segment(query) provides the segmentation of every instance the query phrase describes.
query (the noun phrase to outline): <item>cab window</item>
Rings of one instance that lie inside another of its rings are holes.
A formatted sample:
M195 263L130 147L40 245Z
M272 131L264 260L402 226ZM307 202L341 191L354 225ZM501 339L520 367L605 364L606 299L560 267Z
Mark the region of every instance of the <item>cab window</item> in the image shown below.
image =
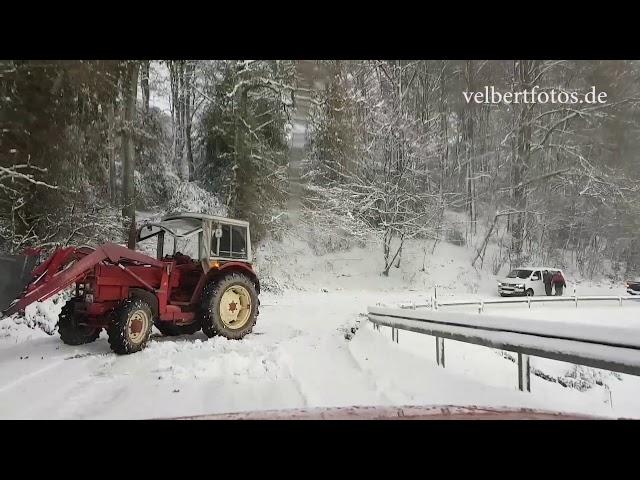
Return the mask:
M220 225L222 236L218 239L215 235L212 239L212 252L222 258L243 259L247 259L247 252L246 248L247 242L247 233L246 228L238 226L224 225Z

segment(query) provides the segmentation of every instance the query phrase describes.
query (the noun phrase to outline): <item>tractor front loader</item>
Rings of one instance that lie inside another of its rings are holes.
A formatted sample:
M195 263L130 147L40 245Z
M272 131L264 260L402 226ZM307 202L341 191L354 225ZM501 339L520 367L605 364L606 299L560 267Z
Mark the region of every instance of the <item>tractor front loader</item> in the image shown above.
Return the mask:
M138 229L138 242L156 239L157 258L109 242L97 247L67 247L58 249L45 261L34 268L39 251L31 250L22 255L0 257L0 311L7 316L23 311L31 303L45 300L62 291L73 288L73 296L63 307L59 317L58 330L63 343L77 345L92 342L98 338L102 329L107 331L110 346L117 354L129 354L145 348L154 324L163 335L193 334L201 329L209 337L220 335L232 339L240 339L253 330L258 314L260 284L251 263L251 247L248 222L200 214L184 214L165 217L160 223L146 223ZM177 251L178 243L198 240L193 256ZM172 251L164 255L167 240Z

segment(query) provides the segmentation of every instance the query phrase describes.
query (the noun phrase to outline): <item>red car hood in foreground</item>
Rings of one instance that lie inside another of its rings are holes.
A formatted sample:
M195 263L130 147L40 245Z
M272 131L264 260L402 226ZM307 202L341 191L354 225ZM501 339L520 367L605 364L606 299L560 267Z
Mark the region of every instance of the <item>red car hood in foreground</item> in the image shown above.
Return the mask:
M346 407L278 410L193 416L176 418L180 420L575 420L604 419L604 417L528 409L506 408L443 406L428 406L424 407L408 406L400 407Z

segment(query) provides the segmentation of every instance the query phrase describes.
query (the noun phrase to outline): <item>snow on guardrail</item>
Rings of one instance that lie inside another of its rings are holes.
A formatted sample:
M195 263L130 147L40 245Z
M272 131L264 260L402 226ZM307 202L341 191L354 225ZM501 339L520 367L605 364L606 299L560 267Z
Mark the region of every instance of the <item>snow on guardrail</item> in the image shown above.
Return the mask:
M398 342L398 331L403 330L430 335L436 337L436 357L438 364L444 367L444 338L518 353L519 388L530 392L530 376L529 355L541 357L623 373L640 376L640 325L636 328L582 324L578 330L573 322L551 322L544 320L492 315L482 315L459 312L376 307L370 306L368 310L368 319L378 331L381 326L391 327L392 341Z
M430 302L424 303L404 303L399 306L403 309L428 308L437 309L441 307L458 306L478 306L482 312L485 305L502 304L524 304L529 306L533 303L541 303L572 302L578 307L579 302L588 301L616 301L620 306L626 301L636 301L640 302L640 295L636 296L631 295L625 296L603 295L586 295L580 296L574 295L572 296L528 297L498 298L443 301L440 301L433 297Z

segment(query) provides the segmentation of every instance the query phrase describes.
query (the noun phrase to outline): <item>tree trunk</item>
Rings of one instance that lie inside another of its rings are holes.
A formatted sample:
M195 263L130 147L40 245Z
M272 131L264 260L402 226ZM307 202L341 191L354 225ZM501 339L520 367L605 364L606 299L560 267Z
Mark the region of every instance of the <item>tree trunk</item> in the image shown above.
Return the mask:
M497 223L498 217L499 219L499 214L496 214L491 225L486 234L481 246L477 251L476 255L471 265L474 267L477 260L480 258L483 263L486 250L489 240Z
M512 250L518 258L522 254L526 223L526 192L523 183L529 165L532 136L532 128L531 123L533 116L532 105L521 104L519 109L516 126L516 140L515 153L512 164L513 206L516 211L513 223L512 238ZM537 68L537 61L525 61L521 60L514 62L514 75L517 80L517 91L531 90L531 82L535 75Z
M146 116L149 112L149 104L150 96L149 83L149 79L150 61L146 60L141 63L141 86L143 97L143 110Z
M134 249L136 244L135 233L136 223L135 216L136 207L135 202L135 185L134 181L135 169L135 148L133 131L135 119L139 63L136 61L127 61L125 68L125 76L123 85L124 89L124 109L122 145L123 183L123 216L126 220L128 227L128 247Z
M108 151L109 173L109 198L112 205L116 205L117 203L116 168L116 151L114 130L116 126L115 121L115 103L110 103L107 111L108 133Z
M173 130L173 144L174 164L181 178L186 178L183 166L184 150L184 110L183 83L184 77L183 73L184 67L184 60L177 60L175 61L169 61L169 65L171 86L172 110Z
M384 276L388 276L391 268L398 257L401 253L404 242L404 233L400 235L399 240L399 245L394 254L392 258L390 258L392 244L394 236L391 230L387 230L385 234L383 247L384 251L385 267L382 273Z
M188 62L186 68L186 90L185 113L185 133L186 157L188 172L188 180L193 182L195 171L195 167L193 157L191 133L192 115L193 90L194 74L194 65L192 62Z
M179 122L180 142L178 154L181 176L187 182L189 178L189 167L187 162L186 147L186 106L188 101L187 96L186 74L185 70L186 60L179 61L178 82L178 86Z
M439 79L440 99L439 98L440 134L441 149L440 160L440 194L442 195L447 188L447 167L449 154L448 135L448 129L447 125L448 121L447 115L446 94L446 80L445 76L447 63L446 60L443 60Z
M475 134L474 130L475 124L475 114L476 104L473 102L465 104L463 131L466 167L467 206L470 222L470 231L472 238L476 232L476 223L475 182L474 178L475 174ZM475 74L473 60L468 60L465 66L465 77L467 92L475 91Z

